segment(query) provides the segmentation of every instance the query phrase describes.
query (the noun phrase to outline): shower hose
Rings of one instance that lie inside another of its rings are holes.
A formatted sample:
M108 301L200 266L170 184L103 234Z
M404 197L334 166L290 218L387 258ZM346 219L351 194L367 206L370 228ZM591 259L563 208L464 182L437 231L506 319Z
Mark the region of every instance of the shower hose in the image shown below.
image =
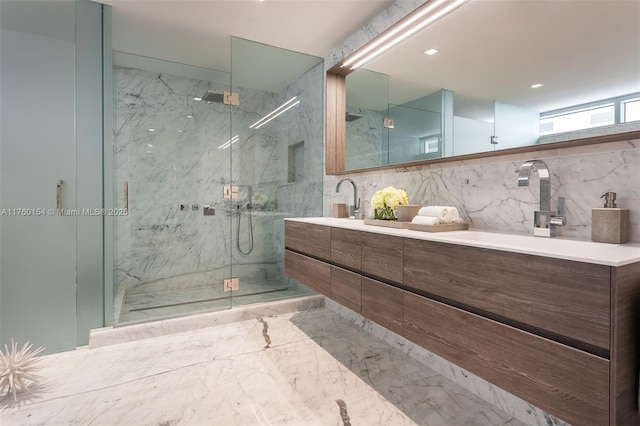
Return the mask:
M251 204L247 204L248 216L249 231L250 241L250 245L248 251L243 251L240 245L240 234L241 222L242 214L241 209L238 209L238 219L237 234L236 238L238 251L243 255L249 255L252 251L254 246L254 242L252 220L252 215L251 210L252 212Z

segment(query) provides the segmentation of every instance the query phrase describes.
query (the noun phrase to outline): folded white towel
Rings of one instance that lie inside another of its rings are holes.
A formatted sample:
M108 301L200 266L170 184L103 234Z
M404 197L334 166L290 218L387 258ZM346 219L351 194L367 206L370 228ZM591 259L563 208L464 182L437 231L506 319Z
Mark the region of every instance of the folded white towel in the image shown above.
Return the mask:
M456 207L449 207L449 209L447 215L447 221L450 223L460 223L455 221L461 218L459 217L459 213Z
M448 212L448 207L442 206L424 206L426 207L421 207L418 213L419 216L434 217L441 219L446 219Z
M436 217L424 216L418 215L413 218L412 221L413 224L428 225L437 225L441 224L441 220Z
M439 219L442 223L455 223L454 221L459 218L459 213L457 208L448 206L427 206L421 208L418 213L419 216L431 217L435 217Z

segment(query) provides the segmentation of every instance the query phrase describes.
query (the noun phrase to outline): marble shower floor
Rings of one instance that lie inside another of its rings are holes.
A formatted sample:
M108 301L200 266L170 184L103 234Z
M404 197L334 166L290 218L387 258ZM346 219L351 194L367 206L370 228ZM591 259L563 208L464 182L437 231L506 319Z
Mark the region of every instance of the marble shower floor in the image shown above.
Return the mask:
M267 280L255 282L247 282L241 283L240 290L226 293L221 290L220 286L215 286L141 293L126 293L122 311L118 323L120 325L197 313L228 309L233 306L237 306L296 297L313 294L311 290L287 285L279 280Z
M498 425L519 426L523 424L326 308L322 308L229 324L93 349L81 349L42 357L41 376L45 377L32 396L22 395L17 404L9 396L0 399L0 425L10 425L198 425L261 425L276 424L299 425L376 425L441 425L445 426Z

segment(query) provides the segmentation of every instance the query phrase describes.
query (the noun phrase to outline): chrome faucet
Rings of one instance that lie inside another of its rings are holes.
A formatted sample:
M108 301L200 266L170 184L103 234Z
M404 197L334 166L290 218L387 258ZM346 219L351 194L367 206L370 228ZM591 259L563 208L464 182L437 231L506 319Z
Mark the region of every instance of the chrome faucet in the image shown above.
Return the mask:
M566 225L566 219L564 209L565 197L558 197L557 211L551 211L551 196L550 173L545 163L541 160L527 160L520 168L518 172L518 186L529 186L529 179L532 171L537 171L540 181L540 209L534 212L534 236L549 237L555 237L555 227Z
M336 193L339 193L340 186L344 181L348 181L352 184L354 192L354 200L353 205L349 205L349 217L352 219L358 218L359 214L360 206L360 200L357 195L357 188L353 180L349 178L344 178L339 181L336 186Z

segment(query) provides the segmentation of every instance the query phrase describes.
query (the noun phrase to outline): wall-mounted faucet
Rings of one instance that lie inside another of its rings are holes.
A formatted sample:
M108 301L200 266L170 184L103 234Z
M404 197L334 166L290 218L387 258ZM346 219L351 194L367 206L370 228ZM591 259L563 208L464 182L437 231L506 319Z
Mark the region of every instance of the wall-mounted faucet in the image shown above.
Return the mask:
M557 211L551 211L551 196L550 173L545 163L541 160L527 160L520 168L518 172L518 186L529 186L529 179L532 171L537 171L540 182L540 209L534 212L534 236L549 237L555 237L555 227L566 225L566 218L564 212L564 197L558 197Z
M336 193L339 193L340 186L344 181L348 181L352 184L354 192L354 200L353 205L349 205L349 216L351 219L358 218L359 216L360 204L360 200L357 195L357 188L353 180L348 178L344 178L339 181L336 186Z

